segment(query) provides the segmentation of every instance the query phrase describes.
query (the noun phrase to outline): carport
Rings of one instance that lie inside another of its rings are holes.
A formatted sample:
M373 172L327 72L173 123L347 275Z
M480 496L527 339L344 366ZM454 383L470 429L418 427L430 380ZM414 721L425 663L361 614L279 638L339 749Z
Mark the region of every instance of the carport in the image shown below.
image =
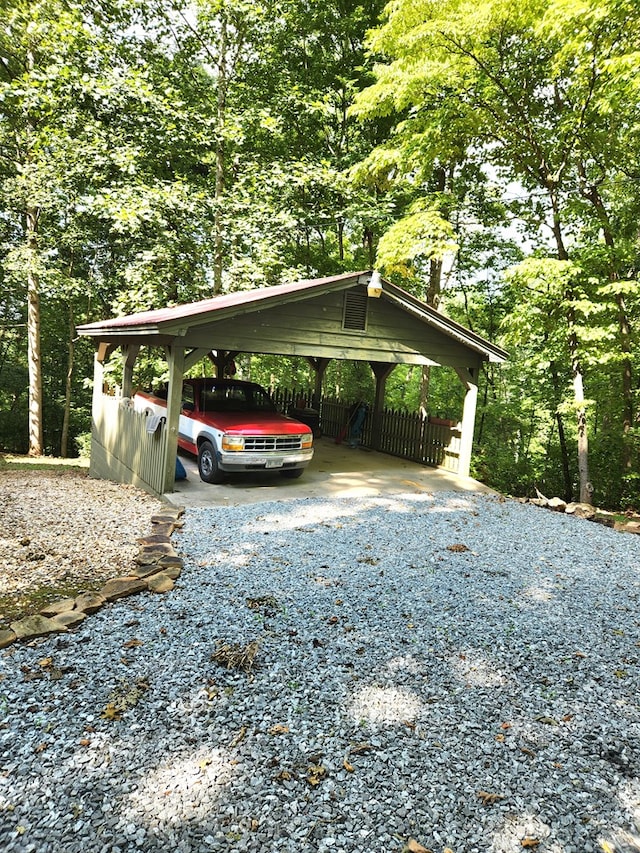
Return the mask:
M458 475L468 476L476 410L478 374L483 361L503 362L507 353L370 270L221 295L197 302L125 316L78 327L78 333L92 337L96 344L92 414L91 475L132 483L164 494L173 490L183 375L204 357L211 356L219 375L239 353L257 353L305 357L314 369L316 398L320 397L324 372L331 359L368 361L377 382L372 410L374 449L381 422L386 380L397 364L408 364L452 367L465 387ZM132 412L126 413L136 358L142 347L164 347L169 375L166 426L150 439L144 437L144 425L134 425ZM121 396L116 409L103 393L105 361L119 348L122 360Z

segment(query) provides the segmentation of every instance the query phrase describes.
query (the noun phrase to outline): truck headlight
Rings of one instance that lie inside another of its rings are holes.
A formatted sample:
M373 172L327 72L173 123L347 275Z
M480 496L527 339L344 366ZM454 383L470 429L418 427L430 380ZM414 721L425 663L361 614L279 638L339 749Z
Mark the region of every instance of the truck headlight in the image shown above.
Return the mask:
M222 450L227 451L240 451L244 450L244 437L239 435L231 435L225 434L222 438Z
M301 435L301 448L306 449L311 448L313 443L313 434L311 433Z

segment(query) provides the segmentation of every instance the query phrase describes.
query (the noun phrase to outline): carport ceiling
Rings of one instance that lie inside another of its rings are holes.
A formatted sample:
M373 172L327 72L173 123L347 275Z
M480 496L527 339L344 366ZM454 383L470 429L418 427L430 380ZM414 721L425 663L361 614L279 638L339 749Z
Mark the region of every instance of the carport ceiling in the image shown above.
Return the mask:
M475 370L482 361L503 362L508 355L505 351L451 320L387 280L382 279L382 294L377 298L366 295L372 272L364 271L227 294L197 302L115 318L78 327L78 332L112 346L176 346L191 350L222 350L283 355L448 366Z

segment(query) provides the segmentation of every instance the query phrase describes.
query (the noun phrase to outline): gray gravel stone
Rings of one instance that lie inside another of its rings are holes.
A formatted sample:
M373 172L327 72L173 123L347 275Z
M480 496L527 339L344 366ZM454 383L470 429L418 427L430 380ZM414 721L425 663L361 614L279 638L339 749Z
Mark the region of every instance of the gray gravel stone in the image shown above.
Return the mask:
M154 851L248 851L398 853L411 836L436 853L448 846L457 853L513 853L527 836L541 839L540 850L587 851L640 821L640 699L638 601L640 593L640 539L574 518L490 496L444 493L350 500L312 500L186 511L184 530L176 542L185 566L176 589L163 598L148 594L110 604L62 638L12 646L0 656L0 850L7 853ZM253 667L247 672L219 665L211 657L221 645L242 647L260 642ZM501 796L485 803L478 792ZM53 668L38 663L51 656Z

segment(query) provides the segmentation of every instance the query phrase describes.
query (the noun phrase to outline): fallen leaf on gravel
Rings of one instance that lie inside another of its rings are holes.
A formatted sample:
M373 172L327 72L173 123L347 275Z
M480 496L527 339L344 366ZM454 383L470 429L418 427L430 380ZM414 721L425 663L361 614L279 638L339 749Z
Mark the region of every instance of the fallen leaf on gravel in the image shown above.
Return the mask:
M367 743L359 743L361 744L356 744L350 747L349 752L354 755L366 754L372 750L372 746Z
M498 742L503 742L505 741L505 737L504 734L498 734L495 736L495 740Z
M348 772L354 772L354 766L349 763L346 758L345 758L343 762L344 769Z
M292 774L287 770L283 769L276 775L275 780L278 781L288 781L292 779Z
M122 711L117 708L114 703L109 702L100 716L104 719L111 720L117 720L121 719Z
M554 718L549 716L541 715L542 716L535 717L535 721L548 725L555 726L559 725L558 721Z
M280 724L276 724L269 729L269 733L273 735L288 733L289 731L289 727L285 725Z
M247 732L247 727L243 725L229 745L229 749L235 748L244 738Z
M79 742L81 746L86 747L87 747L91 744L91 740L87 738L83 738Z
M470 550L467 546L461 543L456 543L447 546L447 550L458 553L466 552Z
M521 846L525 848L532 848L537 847L541 843L539 839L535 838L526 838L521 840Z
M45 751L48 748L49 744L45 742L42 742L33 750L37 753L41 753Z
M136 638L132 638L132 639L127 641L123 643L123 648L133 648L138 647L143 645L143 641Z
M277 599L272 595L266 595L254 598L249 597L245 599L247 607L255 611L263 611L264 615L269 616L274 616L280 605Z
M500 727L504 730L511 728L511 724L507 722L503 722Z
M51 667L53 664L53 658L51 657L46 657L37 662L39 666L45 668Z
M483 805L490 805L500 800L504 799L504 795L488 792L481 790L476 792L476 796L482 801Z
M318 785L326 775L327 772L325 767L320 764L313 764L308 767L306 779L309 784L314 787Z
M536 753L532 750L528 748L524 747L521 747L520 750L522 752L526 755L532 758L536 757Z
M410 839L407 843L404 848L403 853L432 853L429 849L425 847L414 839Z

